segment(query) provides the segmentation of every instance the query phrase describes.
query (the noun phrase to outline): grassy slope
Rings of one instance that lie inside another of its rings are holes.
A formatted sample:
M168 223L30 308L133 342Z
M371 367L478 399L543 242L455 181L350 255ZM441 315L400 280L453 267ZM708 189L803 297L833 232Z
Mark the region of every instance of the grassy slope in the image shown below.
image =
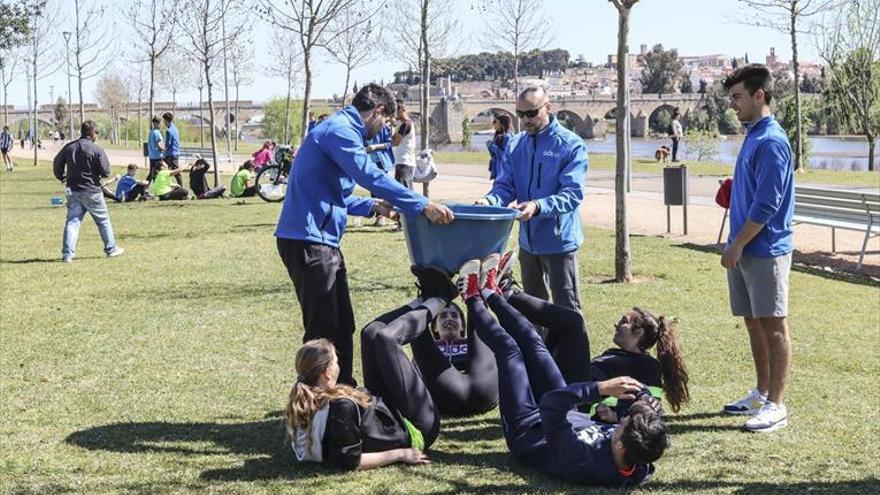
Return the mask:
M300 314L289 279L275 251L272 233L280 206L256 200L111 205L112 220L125 256L105 260L93 222L84 221L76 263L58 263L64 210L47 204L59 190L45 167L23 169L0 177L0 322L3 337L0 341L0 493L95 492L334 493L568 493L576 488L549 480L517 464L506 453L496 411L474 418L448 420L431 454L433 465L417 468L397 466L370 473L339 473L312 466L296 466L284 442L279 416L292 376L292 358L301 335ZM752 374L745 330L728 313L724 277L715 254L658 238L633 237L634 267L641 282L623 286L605 283L613 271L613 238L609 232L590 229L581 255L582 297L594 354L610 345L611 326L628 306L637 304L676 318L691 373L694 402L670 419L674 445L660 463L657 477L643 490L661 493L781 493L864 494L880 492L880 401L873 391L880 376L878 289L796 272L792 276L791 320L795 357L789 394L792 426L776 434L762 437L739 431L742 419L716 416L719 406L750 387ZM344 242L358 326L414 296L402 235L354 227Z

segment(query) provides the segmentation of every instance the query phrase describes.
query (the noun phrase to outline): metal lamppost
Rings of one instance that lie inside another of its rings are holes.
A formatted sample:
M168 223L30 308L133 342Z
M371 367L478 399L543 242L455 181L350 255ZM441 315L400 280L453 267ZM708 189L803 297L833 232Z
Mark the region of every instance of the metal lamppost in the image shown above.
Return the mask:
M69 48L69 41L72 33L69 31L64 31L63 34L65 40L66 50L66 57L67 79L68 86L67 101L67 106L69 118L69 132L68 139L73 139L74 132L71 101L71 89Z

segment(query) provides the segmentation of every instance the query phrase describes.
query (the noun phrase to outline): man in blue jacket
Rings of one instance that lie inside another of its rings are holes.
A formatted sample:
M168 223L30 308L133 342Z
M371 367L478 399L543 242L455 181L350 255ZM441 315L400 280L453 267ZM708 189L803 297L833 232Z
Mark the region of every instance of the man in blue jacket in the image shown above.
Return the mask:
M334 343L338 353L340 373L339 383L355 385L352 373L354 318L347 281L345 262L339 248L349 214L367 217L377 214L393 217L392 205L398 207L404 214L412 216L423 214L433 223L448 224L454 219L450 209L402 186L378 167L365 150L365 142L376 135L395 113L395 102L389 90L375 84L367 84L356 94L351 104L329 118L306 135L294 161L286 195L275 233L279 253L293 282L302 311L305 333L303 342L325 337ZM356 185L360 185L382 199L356 196L353 192Z
M164 156L164 160L170 170L176 170L179 168L180 144L180 138L178 130L173 122L174 117L171 112L165 112L162 116L164 122L166 126L166 130ZM178 173L174 176L180 186L182 186L182 179Z
M730 94L731 106L747 130L735 167L730 204L730 235L720 263L726 268L731 308L734 315L743 317L748 330L758 385L742 399L728 404L723 408L726 413L752 416L745 424L745 429L756 432L773 432L788 425L787 407L782 403L791 359L791 346L787 322L788 286L793 247L794 184L790 145L785 131L770 113L773 81L767 68L758 64L751 64L737 70L722 83Z
M553 302L579 311L577 251L584 238L577 209L584 197L584 182L588 166L587 151L582 139L562 126L552 114L548 96L544 87L529 87L522 91L516 103L516 111L524 131L511 138L501 159L500 170L490 192L476 203L506 206L515 200L517 209L522 211L519 241L523 288L524 292L549 301L547 286L548 281Z

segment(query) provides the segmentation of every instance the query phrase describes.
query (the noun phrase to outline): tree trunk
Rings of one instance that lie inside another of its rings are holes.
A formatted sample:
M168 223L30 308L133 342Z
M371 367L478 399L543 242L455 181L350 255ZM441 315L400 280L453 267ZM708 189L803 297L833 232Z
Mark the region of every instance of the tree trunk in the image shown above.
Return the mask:
M797 42L796 23L797 17L794 11L797 5L793 3L790 15L790 31L792 50L792 61L794 77L795 109L796 119L794 135L795 137L795 144L794 149L795 157L794 170L800 170L804 166L803 159L803 155L802 116L802 112L799 82L800 82L799 73L799 67L797 47Z
M421 105L422 109L421 116L421 140L422 150L426 149L430 146L429 139L429 121L430 61L430 52L428 42L428 14L429 0L422 0L421 19L422 70L421 71ZM423 182L423 195L429 198L429 182Z
M627 40L628 36L628 22L629 10L625 8L619 10L619 21L617 63L618 84L616 118L616 164L615 187L616 211L615 264L615 281L620 282L630 282L632 278L627 213L627 200L626 181L629 164L629 151L630 131L629 84L627 72L628 52Z
M237 153L238 150L239 132L239 118L240 116L239 111L240 107L239 94L240 85L236 83L235 88L235 126L234 149Z
M290 122L291 90L292 92L291 84L290 75L288 75L287 87L287 91L285 103L285 119L284 136L284 140L285 144L290 144L292 140L292 136L290 130Z
M211 129L210 136L211 140L212 156L214 164L213 170L214 174L214 188L219 187L220 180L219 177L219 165L217 153L216 134L214 126L215 126L215 112L212 93L212 84L210 76L210 68L206 63L204 69L205 71L206 83L209 107L209 113L211 125Z
M156 59L154 55L150 59L150 74L149 97L149 120L155 115L155 63Z
M37 151L38 153L39 133L38 106L37 82L38 71L37 58L35 55L33 63L33 84L34 98L33 102L34 124L34 137L33 144L34 158L33 165L37 166L38 162ZM36 49L35 54L36 56Z
M308 130L308 115L310 107L310 102L312 79L312 74L310 62L310 53L311 47L307 47L304 51L304 62L305 82L301 120L301 139L304 138ZM288 105L289 103L289 94L288 96ZM287 144L290 144L289 140Z
M868 160L868 171L875 171L875 136L871 133L867 133L866 137L868 140L869 151Z
M346 104L347 92L350 84L351 64L349 60L349 64L346 65L346 69L345 88L342 97L342 105L345 106Z
M3 84L3 99L4 121L4 126L8 126L8 101L7 86L5 83L5 68L3 64L0 64L0 84Z

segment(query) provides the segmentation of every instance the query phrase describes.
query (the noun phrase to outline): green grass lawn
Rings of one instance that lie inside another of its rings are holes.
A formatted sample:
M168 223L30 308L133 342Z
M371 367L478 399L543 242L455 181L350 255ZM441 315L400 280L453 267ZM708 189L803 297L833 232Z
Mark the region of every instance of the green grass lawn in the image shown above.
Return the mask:
M65 208L51 208L48 199L61 191L46 166L0 175L0 365L0 493L350 493L584 493L583 489L554 481L520 465L507 454L496 410L477 417L445 420L428 467L394 466L371 472L349 473L295 464L281 426L281 411L293 378L293 358L302 334L300 311L272 235L280 206L253 199L110 205L112 220L124 257L104 259L95 226L89 218L82 227L76 262L59 263ZM678 414L669 415L673 444L658 466L658 474L639 492L681 494L811 493L828 494L880 494L880 398L879 394L880 289L800 271L792 273L791 306L794 360L788 397L790 428L765 436L740 431L743 418L718 416L721 405L753 386L746 331L729 313L725 281L717 253L657 237L632 238L636 284L606 283L613 272L613 236L607 231L588 229L581 255L581 295L594 354L610 346L612 326L626 308L636 304L676 319L691 376L693 401ZM360 226L351 229L344 242L358 326L415 296L403 235Z
M880 172L868 172L821 170L817 169L800 171L796 176L796 181L801 182L856 186L869 186L880 187ZM488 151L471 151L443 152L436 152L435 159L440 163L455 163L480 165L487 166L489 159ZM694 176L709 176L726 177L733 174L733 165L714 162L696 162L688 161L689 175ZM591 169L610 171L616 168L615 155L590 153L589 157ZM654 160L641 158L633 158L633 170L638 173L651 173L660 174L661 165Z

